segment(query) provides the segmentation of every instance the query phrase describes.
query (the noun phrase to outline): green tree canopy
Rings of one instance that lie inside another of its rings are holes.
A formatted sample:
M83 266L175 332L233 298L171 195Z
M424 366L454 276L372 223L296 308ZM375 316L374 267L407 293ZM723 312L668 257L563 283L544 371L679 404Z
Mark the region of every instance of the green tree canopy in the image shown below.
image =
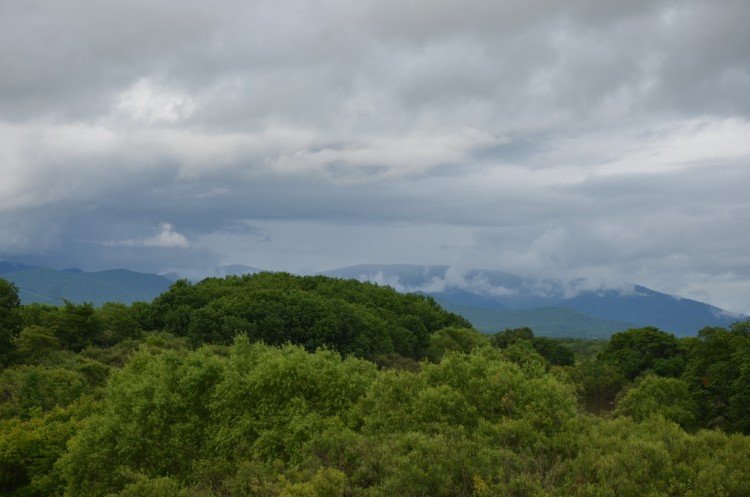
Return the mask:
M20 331L21 325L21 321L19 312L20 304L18 289L14 284L3 279L0 279L0 366L7 364L12 359L14 347L13 340Z
M683 378L687 381L698 404L699 416L703 425L711 427L721 427L728 430L750 433L750 391L750 344L749 321L735 324L728 329L717 327L707 327L700 331L697 338L688 342L689 360Z
M681 375L686 365L686 353L675 336L653 327L640 328L627 330L613 335L602 354L603 359L618 368L625 377L631 380L643 373L649 371L660 376L677 377Z
M690 393L688 383L675 378L667 378L650 375L643 379L639 384L628 390L618 403L614 414L628 416L639 422L653 415L660 415L669 420L678 423L685 428L690 429L695 427L696 419L696 405Z
M66 300L64 306L61 310L58 317L55 328L55 333L63 347L77 352L89 345L101 343L101 322L96 314L96 310L92 303L75 304Z
M522 327L520 328L508 328L498 332L490 338L492 345L501 348L506 348L519 341L526 340L531 340L534 336L533 330L528 327Z
M471 324L461 317L443 310L432 298L414 294L401 294L390 288L352 280L342 280L321 276L295 276L285 273L261 273L242 277L211 278L195 284L180 280L152 303L152 319L154 325L181 336L187 336L196 345L203 343L230 344L237 333L244 333L252 339L271 344L281 344L287 341L304 346L310 352L319 347L330 347L342 353L371 358L394 353L413 358L424 358L429 348L431 334L445 327L471 328Z
M430 336L430 345L427 356L432 362L438 362L447 351L454 351L468 353L478 347L489 344L489 342L486 336L476 330L468 328L448 327L437 331Z
M536 351L552 365L563 366L572 366L575 362L575 355L570 349L562 345L558 340L554 340L546 337L533 337L531 342Z

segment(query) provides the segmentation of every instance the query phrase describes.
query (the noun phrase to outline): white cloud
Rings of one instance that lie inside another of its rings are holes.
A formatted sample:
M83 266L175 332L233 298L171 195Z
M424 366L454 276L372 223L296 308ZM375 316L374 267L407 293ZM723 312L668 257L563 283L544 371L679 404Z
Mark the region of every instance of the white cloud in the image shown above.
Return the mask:
M375 182L415 174L427 173L431 169L446 165L459 166L471 161L471 153L478 148L494 145L502 141L485 131L469 128L425 130L404 135L384 134L355 138L344 146L316 148L311 147L301 150L282 152L274 164L275 169L284 174L306 171L318 172L335 181Z
M705 167L706 163L719 163L738 158L750 159L750 121L736 118L732 119L703 119L677 123L655 130L651 136L644 137L641 143L631 142L630 147L632 151L622 150L617 159L596 169L596 174L632 174L636 173L649 174L695 167Z
M194 100L184 93L162 86L158 85L149 78L141 78L129 88L116 97L115 113L136 121L148 124L154 124L161 123L174 124L190 118L196 110L197 106Z
M153 236L104 242L103 245L113 247L140 247L163 248L187 248L191 245L185 236L177 232L171 224L164 222L160 224L158 233Z

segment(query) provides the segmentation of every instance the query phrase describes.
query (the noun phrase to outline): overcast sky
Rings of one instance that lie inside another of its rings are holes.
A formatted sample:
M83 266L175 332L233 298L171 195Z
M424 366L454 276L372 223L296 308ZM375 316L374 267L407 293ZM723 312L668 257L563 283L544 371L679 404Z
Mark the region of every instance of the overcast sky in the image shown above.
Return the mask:
M219 264L240 263L271 270L314 271L361 263L443 264L504 270L528 276L559 278L585 277L603 284L637 283L741 312L750 312L750 3L746 0L690 1L604 0L318 0L127 0L0 0L0 255L2 259L90 270L119 267L151 272L193 271L209 273Z

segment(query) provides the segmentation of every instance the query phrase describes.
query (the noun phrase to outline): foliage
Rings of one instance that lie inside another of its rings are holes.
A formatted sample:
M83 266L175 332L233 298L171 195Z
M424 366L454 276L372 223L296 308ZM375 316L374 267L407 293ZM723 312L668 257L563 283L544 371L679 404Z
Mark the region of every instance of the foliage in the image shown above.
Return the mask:
M15 340L16 356L19 361L25 363L40 363L56 351L61 350L59 341L53 330L42 326L32 325L23 329Z
M57 495L61 490L61 476L54 464L66 448L66 444L76 432L80 425L80 420L76 418L74 409L57 409L47 414L36 413L31 419L24 420L17 418L0 421L0 495L37 496Z
M247 338L240 336L232 349L225 378L216 388L213 406L217 426L216 447L225 457L239 457L242 451L247 451L266 461L277 459L291 460L295 457L294 450L307 443L314 432L328 427L333 422L338 427L335 417L348 410L357 399L365 394L375 375L376 369L372 363L351 358L343 359L335 352L322 350L310 355L300 347L288 346L278 349L251 343Z
M123 485L127 480L117 467L124 466L150 477L172 475L185 478L189 473L192 462L200 453L205 440L205 431L208 419L211 392L221 377L220 360L203 351L184 353L168 351L155 355L145 350L133 356L125 368L112 377L107 390L103 413L92 418L87 428L70 448L63 465L72 495L103 495L114 486Z
M449 351L456 351L468 353L481 346L489 344L487 337L476 330L470 328L448 327L439 330L430 336L430 345L427 352L427 358L433 362L439 362L445 353Z
M596 414L611 410L614 406L616 397L623 387L627 385L627 380L617 367L599 358L590 358L580 362L570 373L573 380L578 387L581 400L584 407L587 411Z
M170 477L147 478L140 475L134 475L132 483L128 483L121 491L115 494L108 494L108 497L187 497L188 493L183 489Z
M499 348L506 348L519 341L530 340L535 337L533 331L530 327L522 327L520 328L509 328L501 331L492 336L490 340L493 345Z
M697 337L679 340L654 328L633 329L614 336L610 342L585 342L534 337L531 328L511 329L487 338L425 297L400 295L385 287L318 277L263 274L176 284L152 304L90 306L68 303L59 309L38 305L16 308L20 331L12 335L13 361L0 371L0 495L78 497L191 496L350 496L355 497L416 496L709 496L750 495L750 437L750 323L705 329Z
M23 327L38 326L49 328L53 327L57 321L60 309L58 306L39 303L31 303L22 306L19 313L21 317Z
M710 327L700 331L696 340L689 341L687 345L690 359L685 371L684 378L688 383L698 406L698 416L704 426L719 427L732 431L740 431L750 433L750 360L750 322L735 323L730 329Z
M92 304L86 303L76 305L69 301L65 301L65 305L61 310L55 324L55 333L63 347L77 352L89 345L100 343L102 330L100 321Z
M139 321L139 317L132 308L123 304L107 302L102 305L98 310L96 314L100 322L105 342L113 344L128 339L137 339L142 335L143 330ZM138 309L138 304L134 309Z
M609 420L582 414L578 409L573 382L526 361L511 362L504 356L516 350L544 362L527 339L502 350L482 345L468 353L447 350L439 363L423 363L419 371L378 370L374 363L323 349L311 354L299 346L270 347L240 335L228 350L209 346L198 349L142 347L109 379L103 399L77 419L59 408L1 422L0 471L3 492L21 495L111 496L152 495L300 496L315 495L345 496L604 495L743 495L750 490L750 482L743 469L750 455L750 441L744 436L731 437L718 432L687 433L666 418L684 421L692 399L686 384L677 379L648 376L624 395L616 408L620 418Z
M645 372L652 372L657 375L677 377L681 375L685 367L686 361L686 355L677 338L654 327L646 327L629 330L614 334L602 354L604 359L615 366L625 377L631 380Z
M193 344L210 343L229 344L237 333L244 333L253 340L263 341L268 344L282 344L288 341L304 346L309 352L326 345L342 353L371 358L394 352L406 357L419 358L424 357L430 344L430 334L449 326L472 328L462 317L443 311L431 298L413 294L400 294L389 288L351 280L346 281L320 276L299 277L284 273L261 273L238 277L234 276L221 279L211 278L194 285L184 280L178 282L152 303L152 317L155 325L180 336L187 336Z
M628 390L619 401L615 410L615 414L629 416L638 421L642 421L651 416L660 415L666 419L675 422L688 429L694 428L696 420L696 407L687 383L681 380L673 378L666 378L650 375L645 378L636 386Z
M533 337L532 342L534 349L552 365L559 366L573 366L575 363L575 355L571 350L555 340L545 337Z
M18 289L14 284L0 278L0 366L7 364L13 358L14 346L14 339L20 331L21 325L21 321L19 313L20 301L18 294Z
M566 366L572 366L575 362L575 357L572 351L568 348L562 345L560 341L544 337L539 337L535 336L533 330L528 327L506 329L497 333L490 338L490 343L495 346L502 349L515 349L515 352L511 351L506 356L510 357L521 352L518 346L513 346L521 342L529 342L535 351L544 358L549 365Z
M23 419L27 419L35 413L42 411L49 411L57 407L63 407L71 404L83 394L91 391L90 386L82 373L61 368L53 368L23 365L15 367L7 368L0 373L0 399L4 400L0 406L0 419L16 417Z
M719 432L700 432L695 435L688 435L675 424L657 415L639 423L627 418L612 420L592 420L590 428L583 433L578 457L564 462L562 470L561 495L637 497L646 495L663 496L720 496L747 495L750 490L750 480L745 469L750 453L750 443L746 437L730 437Z

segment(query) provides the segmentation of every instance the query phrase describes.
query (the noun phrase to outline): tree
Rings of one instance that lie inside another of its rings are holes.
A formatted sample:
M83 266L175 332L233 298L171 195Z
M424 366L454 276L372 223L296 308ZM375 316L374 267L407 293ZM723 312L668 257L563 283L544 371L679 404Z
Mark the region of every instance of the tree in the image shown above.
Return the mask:
M67 442L75 432L78 422L72 409L56 409L48 413L37 413L29 419L14 418L7 420L0 420L0 496L44 496L59 495L59 488L61 484L59 472L54 469L55 462L65 452Z
M19 362L30 363L38 363L49 357L55 351L60 349L59 341L55 335L54 331L48 328L37 325L32 325L24 328L15 340L16 351Z
M439 362L440 360L447 351L457 351L465 353L469 353L476 348L488 343L486 336L475 330L468 328L448 327L437 331L430 336L430 345L427 352L427 358L433 362Z
M135 481L129 484L120 492L112 497L187 497L188 492L182 489L172 478L168 477L148 478L139 474L134 477Z
M35 326L54 327L58 320L60 308L54 305L41 303L30 303L22 306L19 310L23 327Z
M691 395L687 383L679 379L658 377L653 375L649 375L635 387L628 390L618 403L615 414L629 416L636 421L640 422L653 415L661 415L668 420L676 422L687 429L693 428L696 420L696 405Z
M617 333L612 336L608 345L602 354L602 359L618 368L625 377L632 380L644 372L649 371L660 376L677 377L681 375L686 365L686 354L677 338L673 335L662 331L654 327L642 327L644 328L631 329Z
M552 365L563 366L571 366L575 364L575 357L573 352L569 349L561 344L556 340L544 337L534 337L532 340L532 344L536 351Z
M63 347L77 352L89 345L100 343L102 329L93 304L89 303L85 303L77 305L71 302L66 300L64 308L61 310L55 332Z
M209 354L206 349L185 354L170 350L154 355L144 349L138 352L123 369L114 374L107 386L101 414L91 416L86 427L70 446L61 463L68 485L67 495L86 496L98 496L125 490L124 495L178 495L167 490L174 486L165 481L141 481L144 488L140 494L138 485L131 487L120 467L142 472L145 478L154 479L169 476L185 480L207 439L205 429L209 421L210 398L221 375L221 367L218 358Z
M466 320L439 307L433 299L418 295L397 293L394 289L351 280L346 281L322 276L295 276L283 273L260 273L249 276L206 279L193 285L186 281L179 281L154 301L150 308L152 320L149 324L180 336L187 336L194 346L207 343L230 344L237 333L245 333L250 339L272 344L292 343L302 345L309 351L322 347L330 347L341 353L373 358L395 353L414 359L426 357L430 343L430 335L444 328L472 328Z
M118 343L128 338L136 339L140 337L143 331L134 313L131 308L121 303L117 303L107 302L102 305L97 314L102 324L102 327L109 343Z
M501 348L506 348L519 341L526 340L531 340L534 338L534 334L531 328L527 327L523 327L519 328L509 328L497 333L490 338L492 345Z
M692 393L699 406L699 417L703 425L709 427L719 427L732 431L750 432L750 355L750 337L747 332L748 323L735 323L729 330L718 327L706 327L699 332L697 338L688 342L689 361L683 377L689 384Z
M614 407L614 400L627 381L618 368L611 364L598 358L589 358L584 360L575 368L571 372L572 379L579 386L582 403L586 410L595 414L610 410Z
M57 367L51 368L40 366L24 365L6 368L0 374L0 399L4 399L0 406L0 418L9 418L14 417L29 418L36 410L49 411L59 406L66 406L72 403L81 395L90 391L86 379L82 373Z
M20 302L18 294L18 289L14 284L3 279L0 279L0 366L6 365L13 356L14 348L13 339L20 333L21 323L19 312Z

